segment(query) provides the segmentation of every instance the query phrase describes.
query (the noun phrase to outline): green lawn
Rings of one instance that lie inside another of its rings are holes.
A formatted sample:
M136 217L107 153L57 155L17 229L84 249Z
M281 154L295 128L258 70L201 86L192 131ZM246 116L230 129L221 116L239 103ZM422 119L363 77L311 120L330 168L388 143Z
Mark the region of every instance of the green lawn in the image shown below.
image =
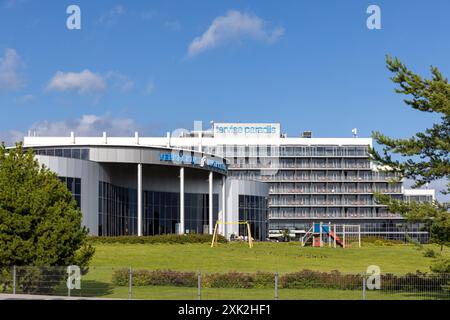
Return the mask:
M90 265L100 267L127 267L153 269L169 269L183 271L221 272L232 271L252 272L257 271L289 272L307 269L325 271L337 270L347 273L361 273L370 265L378 265L383 273L397 273L401 274L418 270L428 271L432 259L423 257L422 252L412 245L376 246L368 244L360 248L353 248L345 249L301 247L298 243L255 243L254 248L250 249L243 243L222 244L212 249L208 244L155 244L149 245L135 244L131 245L117 244L96 245L96 253ZM446 249L443 254L450 257L450 250ZM437 246L427 245L434 249L438 251Z
M112 275L115 269L132 267L134 269L169 269L181 271L220 272L234 271L247 272L265 271L282 273L298 271L304 269L324 271L338 270L344 273L363 273L369 265L378 265L383 273L403 274L417 270L428 272L433 259L424 257L423 252L413 245L376 246L367 244L360 248L343 249L302 247L297 243L255 243L254 248L250 249L243 243L220 244L217 248L210 248L209 244L153 244L149 245L135 244L131 245L117 244L97 244L95 255L90 265L89 273L82 277L82 291L74 290L71 295L93 296L128 299L130 288L117 286L112 283ZM362 290L315 289L279 289L279 299L362 299ZM133 287L133 299L197 299L197 288L188 288L164 286L147 286L143 287ZM274 299L274 289L260 289L202 288L201 299ZM419 299L423 297L408 293L367 292L367 299ZM56 293L62 295L68 294L63 282ZM450 258L450 250L446 248L442 255ZM438 252L438 246L426 245L431 248Z
M236 271L247 272L266 271L283 273L307 269L325 271L338 270L345 273L363 273L369 265L378 265L383 273L391 273L402 274L418 270L428 272L433 259L423 257L423 252L413 245L376 246L368 244L360 248L343 249L302 247L297 243L255 243L254 249L249 249L244 243L221 244L213 249L207 244L163 244L141 245L106 244L96 245L96 252L88 274L82 277L82 292L73 292L73 295L96 296L127 299L129 295L129 288L113 286L111 279L114 269L131 267L135 269L169 269L181 271L219 272ZM279 299L362 299L362 290L305 289L279 289ZM147 286L143 287L133 287L133 299L197 299L197 288L189 288L162 286ZM201 299L274 299L274 289L260 289L202 288ZM406 293L367 292L367 299L423 299L423 296ZM446 249L442 254L450 258L450 250ZM439 248L431 245L425 246L438 252ZM433 295L426 298L438 298Z

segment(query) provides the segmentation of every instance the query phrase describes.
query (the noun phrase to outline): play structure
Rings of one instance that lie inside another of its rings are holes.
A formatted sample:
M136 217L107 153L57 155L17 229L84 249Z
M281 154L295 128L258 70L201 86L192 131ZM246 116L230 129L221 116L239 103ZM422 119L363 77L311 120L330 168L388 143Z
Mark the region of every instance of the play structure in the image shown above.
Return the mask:
M329 223L327 224L321 223L313 223L312 227L300 239L302 247L306 245L310 244L314 247L322 247L326 246L335 248L339 245L343 248L348 248L355 244L359 247L361 247L361 242L360 225L338 225Z
M246 225L248 233L247 238L249 246L249 248L253 248L253 242L251 234L250 224L246 221L243 221L227 222L217 220L215 225L211 244L211 248L218 245L218 226L221 225Z

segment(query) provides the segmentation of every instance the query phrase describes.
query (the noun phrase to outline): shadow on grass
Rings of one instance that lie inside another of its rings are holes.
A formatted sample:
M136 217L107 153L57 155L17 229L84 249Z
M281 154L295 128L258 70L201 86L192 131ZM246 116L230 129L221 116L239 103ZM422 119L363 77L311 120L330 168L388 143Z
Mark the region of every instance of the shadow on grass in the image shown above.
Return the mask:
M63 296L84 297L100 297L107 296L113 293L114 286L110 283L103 282L92 280L81 280L81 289L76 289L68 290L67 286L65 282L59 284L55 289L50 295Z
M383 291L379 292L374 292L374 298L378 295L387 299L412 300L450 300L450 292L441 291L435 292L422 292L418 291L414 292L408 291ZM367 297L370 299L370 296Z
M81 284L81 289L79 290L75 290L74 295L79 295L85 297L101 297L105 296L110 295L113 293L114 287L111 283L101 282L93 280L83 280Z

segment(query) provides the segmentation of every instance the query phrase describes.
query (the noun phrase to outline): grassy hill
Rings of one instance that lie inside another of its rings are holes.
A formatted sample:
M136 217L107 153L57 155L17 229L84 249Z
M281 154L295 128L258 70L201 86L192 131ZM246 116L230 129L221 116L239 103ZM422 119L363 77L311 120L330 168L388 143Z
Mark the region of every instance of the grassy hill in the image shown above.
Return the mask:
M424 257L423 250L413 245L402 245L376 246L372 244L366 244L361 248L342 249L302 247L297 243L255 243L254 248L250 249L243 243L220 244L212 249L207 243L195 244L95 244L96 252L88 273L83 276L82 289L73 291L72 295L105 297L129 299L129 285L119 286L113 283L112 276L116 269L132 267L135 273L137 269L169 269L179 271L200 272L204 275L208 273L222 273L233 271L253 273L257 271L277 272L281 274L306 269L321 271L338 270L343 273L361 274L370 265L378 265L383 273L403 274L417 271L428 272L433 259ZM362 299L362 282L359 290L345 290L329 288L279 289L278 294L279 299ZM197 288L176 286L133 286L132 291L133 299L197 299ZM254 288L250 289L232 288L210 288L202 287L201 299L274 299L274 288ZM434 292L419 292L408 290L402 292L372 291L366 293L367 299L449 299L448 295L439 296ZM432 248L438 253L439 247L432 245L427 245L423 248ZM445 248L444 257L450 257L450 250ZM63 296L67 290L64 286L60 289Z
M272 243L264 242L255 244L254 248L250 249L243 243L222 244L214 248L210 248L209 244L154 244L150 245L138 244L97 244L94 258L90 265L101 267L127 267L153 269L169 269L183 271L223 272L230 271L253 272L258 271L289 272L307 269L325 271L337 270L347 273L361 273L370 265L378 265L383 273L397 273L401 274L418 270L428 272L432 259L423 256L423 252L413 245L376 246L368 243L361 248L317 248L307 247L301 248L298 243ZM443 254L450 257L450 250L446 249ZM430 247L438 251L438 246L429 245L425 247Z

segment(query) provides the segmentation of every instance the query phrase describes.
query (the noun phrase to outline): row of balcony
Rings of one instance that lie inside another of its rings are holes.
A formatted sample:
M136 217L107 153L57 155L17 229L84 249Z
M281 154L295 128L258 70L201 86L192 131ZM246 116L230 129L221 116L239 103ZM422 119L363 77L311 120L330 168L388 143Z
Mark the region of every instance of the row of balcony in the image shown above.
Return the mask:
M234 177L242 178L246 179L247 178L265 181L280 182L310 181L331 182L373 182L371 181L380 182L390 182L395 178L392 176L381 175L367 176L339 176L305 175L255 175L243 174L241 175L231 175Z
M227 157L273 157L277 156L286 157L368 157L368 147L362 147L315 147L301 146L293 147L269 145L238 146L234 145L219 145L215 147L203 147L203 151L209 153L220 155ZM192 150L196 149L196 146L192 146Z
M381 206L372 200L354 200L356 201L348 200L340 200L334 199L336 200L312 201L308 201L307 199L297 200L289 200L283 198L279 199L269 199L269 206L278 206L276 207L285 206Z
M306 163L280 163L275 161L271 163L230 163L228 166L229 169L250 169L254 170L263 169L269 169L274 170L281 169L332 169L336 170L353 169L370 169L371 167L369 162L357 163L330 163L324 164L314 163L310 164Z
M387 213L388 212L382 213L349 213L338 212L324 213L314 213L311 212L307 213L273 213L269 214L269 219L310 219L315 218L319 219L332 218L401 218L401 216L397 214Z
M327 188L319 189L306 189L308 188L303 189L275 188L270 188L270 193L273 194L315 194L313 193L322 194L347 194L345 193L356 194L368 193L370 194L375 192L386 193L402 193L401 188L375 188L375 190L371 188L360 189L352 188L343 188L325 189Z

